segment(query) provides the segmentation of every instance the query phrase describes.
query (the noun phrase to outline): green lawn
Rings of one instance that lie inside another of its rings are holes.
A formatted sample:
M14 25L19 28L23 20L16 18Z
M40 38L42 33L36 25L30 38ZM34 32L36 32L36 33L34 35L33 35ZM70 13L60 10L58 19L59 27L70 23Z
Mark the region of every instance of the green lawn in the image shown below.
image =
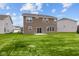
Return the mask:
M6 56L4 55L9 56L74 56L72 55L77 56L78 55L79 57L79 34L75 33L48 33L48 35L36 35L22 34L0 34L0 55L2 56Z

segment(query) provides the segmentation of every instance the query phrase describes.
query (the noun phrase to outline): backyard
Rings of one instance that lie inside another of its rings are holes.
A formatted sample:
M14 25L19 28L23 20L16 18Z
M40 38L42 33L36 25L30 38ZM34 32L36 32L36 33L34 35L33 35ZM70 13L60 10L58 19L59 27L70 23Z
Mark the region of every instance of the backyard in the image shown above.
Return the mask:
M0 34L0 56L79 56L79 34L75 33L49 33L46 35L39 35L25 34Z

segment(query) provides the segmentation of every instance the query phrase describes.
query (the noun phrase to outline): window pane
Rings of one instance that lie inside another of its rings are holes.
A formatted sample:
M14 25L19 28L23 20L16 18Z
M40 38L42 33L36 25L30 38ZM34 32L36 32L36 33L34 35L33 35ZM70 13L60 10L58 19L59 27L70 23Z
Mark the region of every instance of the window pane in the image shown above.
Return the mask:
M32 26L28 26L28 30L32 30Z
M32 22L32 17L28 17L27 20L29 23Z

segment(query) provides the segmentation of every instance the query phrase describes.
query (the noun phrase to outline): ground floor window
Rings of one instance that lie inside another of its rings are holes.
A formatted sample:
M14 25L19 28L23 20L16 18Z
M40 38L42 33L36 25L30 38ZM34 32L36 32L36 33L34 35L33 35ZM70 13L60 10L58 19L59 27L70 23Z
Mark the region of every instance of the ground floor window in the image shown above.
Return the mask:
M54 27L48 27L47 30L49 32L54 31Z
M32 30L32 26L28 26L28 30Z
M4 32L6 32L6 28L4 26Z

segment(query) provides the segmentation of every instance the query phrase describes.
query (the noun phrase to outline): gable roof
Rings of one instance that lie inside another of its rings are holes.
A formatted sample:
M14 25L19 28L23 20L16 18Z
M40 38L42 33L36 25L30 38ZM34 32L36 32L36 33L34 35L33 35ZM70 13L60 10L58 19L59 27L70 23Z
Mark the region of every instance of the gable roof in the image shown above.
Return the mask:
M0 20L7 20L5 18L9 17L13 25L13 22L10 15L0 15Z
M56 17L52 16L45 15L39 14L33 14L23 13L22 16L30 16L41 17L53 18L58 19Z
M76 22L78 21L68 18L63 18L59 20L56 21L67 20L73 21Z

